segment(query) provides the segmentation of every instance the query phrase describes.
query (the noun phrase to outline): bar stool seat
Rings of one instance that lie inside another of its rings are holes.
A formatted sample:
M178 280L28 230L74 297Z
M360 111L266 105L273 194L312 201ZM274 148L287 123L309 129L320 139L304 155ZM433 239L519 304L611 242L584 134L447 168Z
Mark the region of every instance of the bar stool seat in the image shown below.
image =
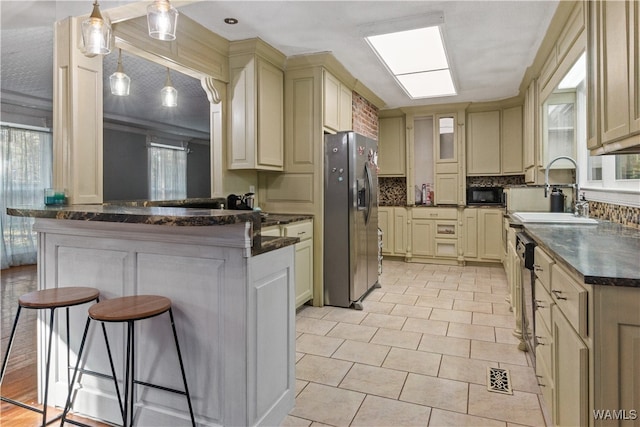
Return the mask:
M136 295L115 298L99 302L91 306L88 311L88 317L78 355L77 365L72 379L66 405L62 417L61 426L65 422L81 425L82 424L66 419L67 415L71 408L72 396L72 388L75 383L86 339L87 333L91 320L100 321L104 327L104 322L119 322L128 323L125 361L124 396L124 402L120 402L124 426L132 425L134 417L133 408L133 394L135 385L150 387L186 396L192 425L196 425L183 362L177 335L172 309L172 301L168 298L156 295ZM135 370L135 336L134 322L161 315L168 312L170 320L183 382L184 391L150 383L136 379ZM113 377L119 402L120 398L117 380L114 373ZM107 336L105 331L105 340L108 349L109 345Z
M10 336L8 346L3 361L0 377L0 385L4 379L10 354L22 308L31 309L50 309L49 333L45 371L45 384L42 409L0 395L0 400L38 413L42 414L42 427L61 417L59 416L47 421L48 388L49 382L50 363L55 314L55 310L59 308L66 308L67 321L66 326L67 339L69 342L69 307L99 300L100 290L90 287L62 287L31 292L20 296L18 300L18 308Z

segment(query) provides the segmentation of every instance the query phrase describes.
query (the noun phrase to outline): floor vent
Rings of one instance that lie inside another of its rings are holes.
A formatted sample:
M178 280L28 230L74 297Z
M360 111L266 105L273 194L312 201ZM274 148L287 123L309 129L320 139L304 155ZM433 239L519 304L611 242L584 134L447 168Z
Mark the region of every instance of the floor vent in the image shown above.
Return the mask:
M511 386L510 372L506 369L497 368L493 367L487 367L487 387L488 391L506 394L514 394Z

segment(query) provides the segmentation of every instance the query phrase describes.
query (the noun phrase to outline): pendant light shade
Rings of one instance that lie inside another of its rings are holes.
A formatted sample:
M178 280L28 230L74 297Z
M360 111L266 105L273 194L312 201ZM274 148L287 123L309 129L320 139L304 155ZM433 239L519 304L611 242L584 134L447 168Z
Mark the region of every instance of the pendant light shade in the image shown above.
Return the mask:
M129 93L131 78L125 74L123 69L121 57L121 50L119 50L118 62L116 71L110 77L110 82L111 94L119 96L128 96Z
M149 36L155 39L169 41L175 40L177 20L179 14L177 10L172 6L168 0L156 0L147 7L147 16Z
M170 76L169 68L167 68L167 77L164 88L161 90L162 106L167 107L177 107L177 98L178 94L177 90L173 87Z
M112 31L111 26L109 21L102 17L97 0L93 3L93 9L91 15L81 23L82 32L83 52L86 56L105 55L110 53L111 49Z

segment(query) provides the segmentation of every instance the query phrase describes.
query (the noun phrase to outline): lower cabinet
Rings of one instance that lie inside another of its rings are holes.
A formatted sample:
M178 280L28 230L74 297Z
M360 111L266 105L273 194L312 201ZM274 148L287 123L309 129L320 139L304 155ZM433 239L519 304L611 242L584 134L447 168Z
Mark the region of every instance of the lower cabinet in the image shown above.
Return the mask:
M466 208L463 213L464 223L464 231L463 236L465 260L482 261L501 261L503 254L503 244L502 240L503 230L503 214L504 210L500 208Z
M411 210L411 251L406 256L412 260L428 262L433 259L441 261L453 261L458 262L458 241L459 237L458 220L458 212L456 208L432 208L416 207Z
M309 301L313 298L313 220L308 220L282 225L276 225L262 228L261 233L264 236L273 236L296 237L300 238L300 242L295 245L295 302L296 308Z
M407 214L407 209L403 207L392 207L386 206L378 208L378 226L382 232L382 254L391 256L398 255L404 255L406 251L408 235Z

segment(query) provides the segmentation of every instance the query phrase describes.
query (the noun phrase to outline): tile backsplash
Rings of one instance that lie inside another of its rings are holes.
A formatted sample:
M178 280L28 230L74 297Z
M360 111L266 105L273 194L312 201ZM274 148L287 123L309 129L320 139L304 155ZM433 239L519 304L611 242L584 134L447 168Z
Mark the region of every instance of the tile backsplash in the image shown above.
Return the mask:
M467 177L466 180L467 187L490 187L494 186L501 187L517 185L525 185L525 175L513 175L511 176L479 176Z
M593 201L589 201L589 215L594 218L612 221L630 227L640 229L640 208L636 207L625 206Z
M379 177L378 181L379 183L379 206L405 206L407 203L406 193L407 195L406 178L400 177Z

